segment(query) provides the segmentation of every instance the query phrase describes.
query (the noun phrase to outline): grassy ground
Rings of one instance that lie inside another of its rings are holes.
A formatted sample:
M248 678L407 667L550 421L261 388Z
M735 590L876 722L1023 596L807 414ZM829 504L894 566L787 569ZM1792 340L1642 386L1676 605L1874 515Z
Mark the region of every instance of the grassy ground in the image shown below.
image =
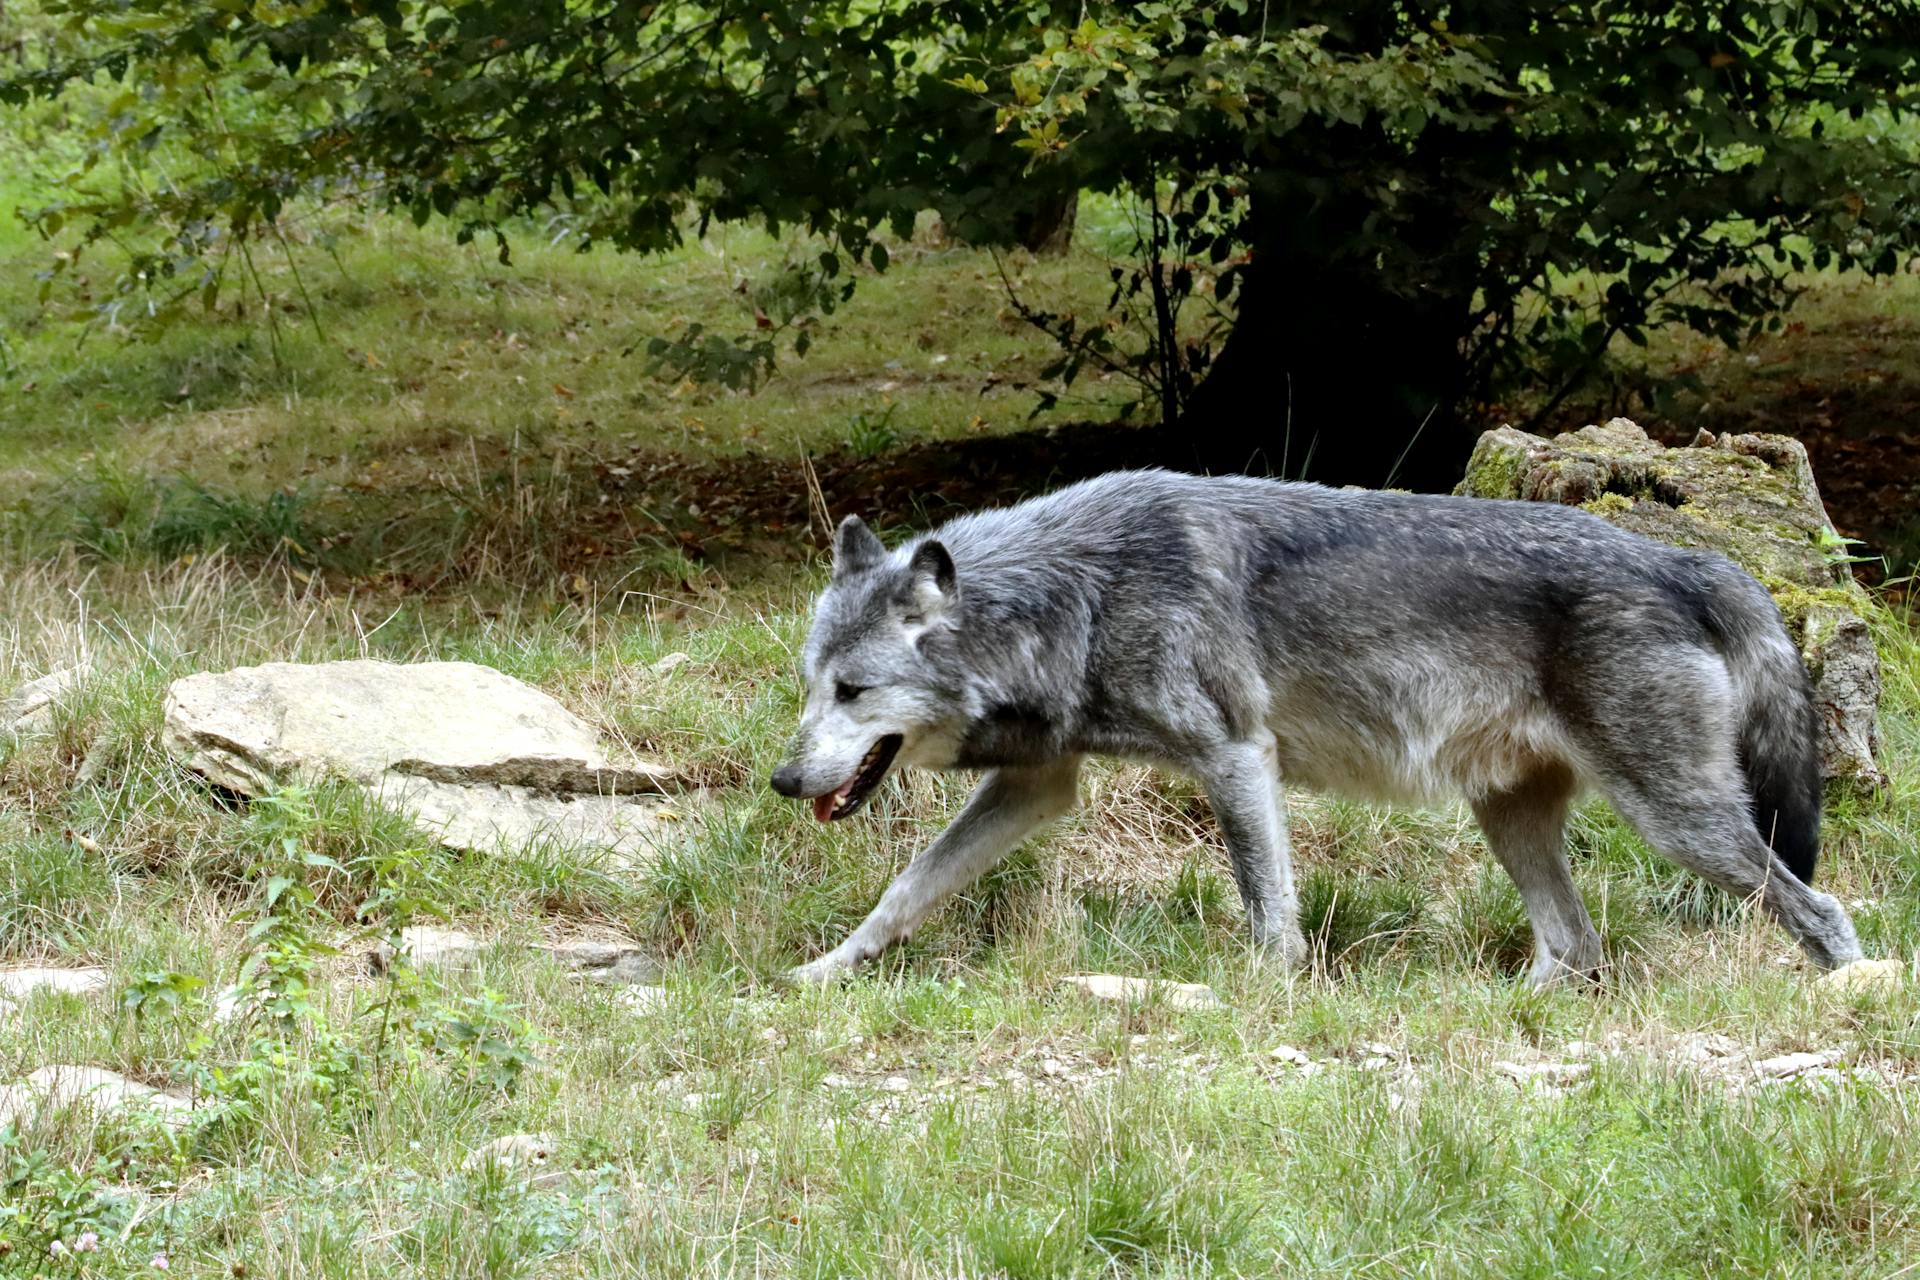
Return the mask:
M115 974L106 997L37 996L0 1027L0 1081L67 1061L196 1091L206 1105L184 1128L55 1114L0 1139L0 1274L150 1275L157 1256L180 1276L1006 1275L1895 1275L1919 1253L1920 997L1846 998L1814 986L1779 931L1655 859L1601 808L1582 813L1573 834L1580 877L1614 964L1604 988L1533 993L1519 981L1530 941L1518 901L1462 813L1386 811L1297 797L1295 822L1317 964L1290 978L1249 956L1209 815L1190 784L1123 767L1095 769L1084 809L866 975L828 992L784 990L779 971L836 940L960 801L962 781L900 781L860 820L823 829L761 786L794 716L793 660L818 568L806 561L806 454L891 451L915 438L1022 426L1031 399L1007 388L1048 353L1002 313L992 263L952 248L911 251L759 398L658 384L618 352L666 321L749 316L723 287L782 250L747 236L652 266L524 249L517 272L412 233L379 228L300 259L322 323L286 312L277 364L258 325L201 319L149 347L37 328L21 295L32 246L7 246L5 322L21 372L0 390L0 689L85 657L95 672L42 734L0 745L0 963L95 963ZM482 660L544 687L618 739L685 765L716 797L679 851L641 872L551 847L481 857L421 849L403 825L328 788L234 810L169 765L156 740L166 682L195 669L359 656ZM1889 796L1834 805L1822 877L1855 911L1870 952L1910 958L1920 937L1920 640L1891 613L1877 624L1888 666ZM802 516L780 529L738 511L731 560L705 554L716 491L674 492L687 460L789 469ZM664 959L666 1006L637 1012L519 944L582 934L632 936ZM430 906L497 944L476 971L366 976L361 949ZM1209 983L1225 1009L1089 1004L1055 979L1094 970ZM1730 1063L1800 1049L1837 1049L1868 1074L1746 1088ZM482 1141L532 1131L555 1139L543 1185L463 1164ZM1064 306L1099 302L1101 277L1088 257L1016 267ZM1494 1064L1573 1061L1587 1045L1612 1046L1575 1088L1520 1087ZM281 1016L212 1017L214 994L246 975ZM100 1252L50 1257L92 1225Z

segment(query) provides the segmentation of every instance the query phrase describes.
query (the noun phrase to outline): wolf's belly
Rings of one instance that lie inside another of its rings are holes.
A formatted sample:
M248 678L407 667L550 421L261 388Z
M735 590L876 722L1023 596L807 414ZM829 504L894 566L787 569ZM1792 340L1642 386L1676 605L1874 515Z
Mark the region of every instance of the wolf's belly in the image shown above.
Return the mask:
M1286 783L1353 798L1427 804L1463 795L1476 796L1511 787L1548 762L1572 762L1563 732L1544 707L1517 706L1505 699L1506 705L1472 707L1460 702L1443 715L1434 707L1405 706L1392 715L1371 707L1363 714L1338 715L1338 708L1327 708L1318 714L1277 714L1272 724L1282 777Z

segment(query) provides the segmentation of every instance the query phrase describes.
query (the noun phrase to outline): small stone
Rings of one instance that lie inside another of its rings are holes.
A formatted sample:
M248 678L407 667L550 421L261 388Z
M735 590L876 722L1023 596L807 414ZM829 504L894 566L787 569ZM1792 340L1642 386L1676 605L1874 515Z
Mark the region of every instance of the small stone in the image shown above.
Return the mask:
M1218 1009L1225 1006L1216 993L1203 984L1183 983L1106 974L1069 975L1060 980L1063 984L1075 987L1092 998L1105 1001L1139 1003L1159 999L1172 1008L1184 1010Z
M88 667L82 664L56 670L20 686L9 696L0 702L0 731L25 732L43 730L51 726L53 706L64 695L80 685L89 673Z
M911 1082L908 1077L901 1075L893 1075L885 1078L883 1082L883 1088L889 1092L907 1092L911 1087Z
M670 674L691 660L691 654L676 651L668 654L651 664L649 669L653 674L662 676Z
M1861 959L1827 973L1817 980L1819 986L1828 990L1848 995L1863 994L1883 995L1898 991L1904 985L1906 967L1899 961L1888 959Z
M1766 1079L1787 1079L1827 1066L1844 1056L1844 1050L1831 1049L1817 1052L1799 1052L1780 1055L1754 1063L1755 1072Z
M1290 1045L1280 1044L1270 1051L1270 1056L1277 1061L1303 1068L1312 1066L1312 1059L1303 1051Z
M1494 1063L1495 1071L1521 1085L1537 1083L1556 1088L1565 1088L1583 1080L1591 1074L1592 1064L1583 1062L1544 1062L1522 1063L1502 1061Z
M617 1004L636 1013L649 1014L663 1009L667 1003L667 993L665 988L657 986L633 985L623 989L614 997Z
M551 1162L557 1145L549 1133L507 1135L492 1140L472 1150L463 1162L462 1168L469 1172L478 1171L491 1164L514 1170L532 1170Z
M591 981L614 984L646 983L659 977L659 964L635 944L594 940L582 940L540 947L558 963L573 971L575 976Z
M1718 1059L1733 1057L1741 1052L1740 1044L1729 1037L1715 1033L1690 1033L1676 1042L1676 1056L1696 1064L1702 1064Z
M839 1089L851 1087L856 1083L847 1076L837 1073L829 1073L821 1077L821 1086L831 1089Z

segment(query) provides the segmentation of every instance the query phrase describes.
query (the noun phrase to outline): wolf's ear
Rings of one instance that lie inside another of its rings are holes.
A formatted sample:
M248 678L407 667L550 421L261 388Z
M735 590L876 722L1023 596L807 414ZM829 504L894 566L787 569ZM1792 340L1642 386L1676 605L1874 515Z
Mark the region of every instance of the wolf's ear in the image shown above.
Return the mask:
M886 551L882 542L857 515L848 515L838 526L834 544L833 577L839 579L873 567L885 559Z
M952 606L956 596L957 582L955 564L946 547L938 540L927 540L917 548L910 562L908 608L910 622L932 623Z

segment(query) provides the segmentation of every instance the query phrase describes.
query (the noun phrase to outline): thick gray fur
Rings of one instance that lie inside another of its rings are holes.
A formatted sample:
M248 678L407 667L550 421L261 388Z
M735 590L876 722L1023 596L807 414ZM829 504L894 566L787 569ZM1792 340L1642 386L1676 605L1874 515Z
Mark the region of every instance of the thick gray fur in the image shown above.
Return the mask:
M1156 763L1197 777L1213 802L1254 938L1294 964L1304 958L1282 782L1350 796L1416 802L1463 794L1523 898L1535 932L1534 982L1600 970L1603 951L1563 854L1567 806L1582 789L1598 790L1659 852L1737 895L1758 899L1820 967L1836 967L1861 956L1850 920L1832 896L1810 889L1820 804L1812 706L1799 657L1767 592L1725 558L1667 547L1566 507L1141 471L1110 474L1004 510L968 515L889 552L857 518L840 526L834 568L805 648L806 709L776 787L792 797L834 793L885 734L903 737L897 764L987 772L962 814L898 877L847 940L794 975L817 982L881 953L1038 828L1075 806L1080 759L1094 753Z

